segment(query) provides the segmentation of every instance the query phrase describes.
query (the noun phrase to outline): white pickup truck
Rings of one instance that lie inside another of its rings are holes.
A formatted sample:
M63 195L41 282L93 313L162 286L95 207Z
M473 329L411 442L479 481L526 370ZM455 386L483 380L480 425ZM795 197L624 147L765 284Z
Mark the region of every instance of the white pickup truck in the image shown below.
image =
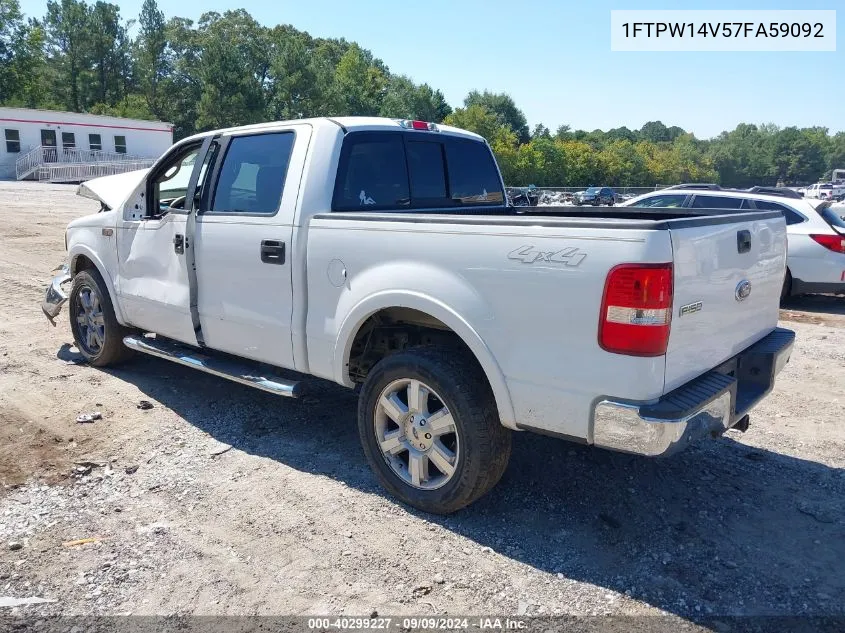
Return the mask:
M301 396L312 376L360 389L358 428L365 455L382 484L404 502L427 511L448 514L478 499L500 479L509 459L512 431L529 430L610 449L653 456L669 453L700 437L748 427L748 411L770 391L793 348L794 332L777 328L779 298L786 264L786 227L782 214L770 211L730 212L702 209L508 208L502 179L488 144L476 134L426 122L357 117L269 123L205 133L180 141L149 170L97 179L80 185L79 194L101 200L102 211L76 220L67 227L67 268L50 284L42 307L51 321L68 301L72 333L79 351L94 367L113 364L136 352L151 354L284 396Z

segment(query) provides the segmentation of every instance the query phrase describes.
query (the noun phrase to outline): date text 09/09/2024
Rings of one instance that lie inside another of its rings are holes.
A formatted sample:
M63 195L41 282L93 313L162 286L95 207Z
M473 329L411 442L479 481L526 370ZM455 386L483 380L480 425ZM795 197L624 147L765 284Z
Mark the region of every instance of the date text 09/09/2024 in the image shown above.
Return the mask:
M800 23L776 22L765 23L759 22L706 22L698 24L694 22L627 22L622 24L625 38L645 37L696 38L694 37L728 38L824 38L824 24L819 22L815 23L805 22Z
M309 630L321 631L342 630L391 630L395 629L404 631L457 630L524 630L528 623L523 619L504 617L447 618L425 617L405 617L401 618L383 617L366 618L362 617L318 617L308 619L307 625Z

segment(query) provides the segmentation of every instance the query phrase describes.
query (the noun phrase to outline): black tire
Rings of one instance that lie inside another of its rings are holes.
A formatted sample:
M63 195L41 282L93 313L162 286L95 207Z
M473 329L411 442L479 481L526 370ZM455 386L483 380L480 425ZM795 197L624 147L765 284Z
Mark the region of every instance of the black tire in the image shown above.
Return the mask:
M77 348L89 364L99 367L103 367L116 364L126 360L134 353L123 345L123 338L132 331L119 324L116 318L111 300L106 286L97 269L86 269L76 274L73 279L73 283L68 302L68 310L71 328ZM101 308L103 325L102 343L95 346L89 344L82 332L82 326L77 318L85 311L80 297L87 291L95 294Z
M475 360L459 349L432 346L411 349L391 355L374 366L367 377L359 396L358 419L359 435L366 458L384 488L405 503L421 510L437 514L450 514L470 504L485 494L499 481L507 466L511 451L511 432L500 424L493 395L485 376ZM442 487L431 490L420 489L405 481L396 474L383 456L375 430L375 418L380 395L392 382L402 379L420 380L436 392L452 415L460 448L454 473Z
M784 281L782 288L780 297L780 301L782 304L788 300L791 296L792 284L792 279L790 271L787 269L785 276Z

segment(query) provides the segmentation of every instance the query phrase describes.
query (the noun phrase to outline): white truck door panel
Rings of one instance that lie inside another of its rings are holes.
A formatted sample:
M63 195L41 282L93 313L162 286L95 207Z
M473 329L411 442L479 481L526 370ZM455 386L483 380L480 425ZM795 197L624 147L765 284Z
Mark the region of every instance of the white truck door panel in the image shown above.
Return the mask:
M117 234L118 270L116 289L125 318L134 326L194 345L196 340L191 323L189 308L189 289L184 254L176 253L174 237L185 234L186 214L171 213L160 220L129 221L119 222Z
M209 193L203 197L196 224L197 305L204 342L209 348L284 367L293 367L291 332L292 293L290 260L292 225L311 129L309 125L293 125L282 129L223 138L218 160L209 183Z
M190 313L190 296L184 244L187 214L184 210L184 200L191 175L196 170L200 146L199 142L175 147L142 181L123 209L123 217L117 221L117 270L116 289L126 320L136 327L191 344L196 344Z
M271 240L290 245L291 227L272 222L272 217L265 222L246 222L247 218L206 216L198 217L195 241L197 252L198 308L204 341L208 347L247 358L284 366L293 359L290 331L291 307L291 286L289 254L285 252L285 263L279 264L261 262L261 241Z

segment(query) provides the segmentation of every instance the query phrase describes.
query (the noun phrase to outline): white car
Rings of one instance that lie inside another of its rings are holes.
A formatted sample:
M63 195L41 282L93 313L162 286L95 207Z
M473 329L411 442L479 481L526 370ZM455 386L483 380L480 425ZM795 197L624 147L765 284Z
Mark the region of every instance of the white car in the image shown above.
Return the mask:
M710 209L726 210L734 209L744 210L753 209L781 211L786 216L788 239L787 269L782 290L782 298L807 293L845 293L845 220L840 205L832 206L826 201L810 198L800 199L782 196L766 195L726 189L710 188L706 190L672 188L643 195L624 203L622 207Z
M286 397L300 396L314 376L352 387L359 385L358 432L367 459L385 488L409 504L430 512L451 513L481 496L497 482L508 463L512 431L534 431L615 450L656 456L682 448L692 440L748 427L748 411L770 392L791 351L795 333L777 327L779 295L786 264L786 226L781 213L763 210L719 215L662 209L643 214L617 208L509 207L493 153L483 137L447 126L382 118L340 117L263 124L205 133L180 141L148 171L88 181L79 192L102 201L105 211L74 220L67 229L68 271L50 286L42 308L52 319L67 300L70 328L80 353L95 367L122 361L133 349ZM282 376L277 368L298 371L298 377ZM72 275L69 297L60 287Z

